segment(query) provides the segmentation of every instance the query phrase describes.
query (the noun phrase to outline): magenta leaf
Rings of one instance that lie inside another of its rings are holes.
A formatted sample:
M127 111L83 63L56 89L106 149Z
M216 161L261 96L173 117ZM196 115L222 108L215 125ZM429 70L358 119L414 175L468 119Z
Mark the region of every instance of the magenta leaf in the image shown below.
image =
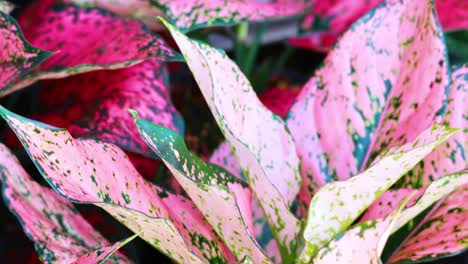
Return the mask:
M22 77L52 55L52 53L38 49L27 42L22 33L19 26L13 17L10 16L6 13L0 11L0 42L2 46L0 53L0 59L1 63L0 68L0 93L2 93L7 86L15 80Z
M109 242L90 225L69 202L60 197L51 189L42 186L33 180L22 167L17 159L4 145L0 143L0 172L2 176L2 188L5 202L11 211L16 216L23 226L24 230L35 244L37 252L41 260L47 263L69 263L74 262L84 254L89 254L94 257L87 259L97 261L110 255L119 248L122 243L118 243L111 246L115 250L102 252L99 256L95 255L103 247L109 246ZM126 257L120 254L115 254L109 260L113 263L130 263Z
M300 228L300 222L289 209L296 196L301 184L300 176L298 171L299 163L293 140L282 119L277 116L264 107L259 100L248 81L239 68L222 52L205 44L189 39L179 31L165 22L173 37L177 43L204 96L206 101L218 124L234 152L247 179L261 206L272 229L283 257L282 261L287 262L293 257L296 245L295 240Z
M327 57L324 65L306 85L300 93L287 118L287 124L294 138L301 161L303 183L299 198L302 206L306 206L318 188L328 182L347 179L368 167L375 155L392 147L412 141L424 130L440 119L445 114L450 80L446 51L441 31L434 13L433 6L429 0L417 1L398 1L390 0L362 18L348 30Z
M301 259L307 262L317 253L319 249L325 245L352 224L372 203L395 183L399 179L427 155L457 131L439 126L435 126L426 130L414 141L401 146L392 148L387 152L382 154L377 162L363 172L345 181L337 181L326 184L315 194L311 201L303 235L306 242L306 245L301 254Z
M47 109L47 112L33 116L34 119L51 124L58 127L65 127L75 137L95 138L107 142L115 144L126 150L146 156L155 156L139 135L132 118L128 113L129 108L137 110L143 118L175 130L183 134L184 126L182 118L172 104L168 85L165 81L168 77L167 70L164 64L154 60L149 60L128 68L110 71L95 71L63 79L43 82L40 97L43 109Z
M417 188L427 185L434 180L445 175L457 172L466 167L466 151L464 145L467 141L466 137L467 131L463 130L457 133L446 142L429 155L411 171L404 178L401 184L411 186ZM457 66L452 68L452 80L450 88L448 104L446 108L446 114L443 119L443 123L451 127L458 128L468 128L468 110L466 104L468 85L468 65Z
M164 14L158 7L153 4L151 0L70 0L74 3L80 5L84 7L99 7L103 9L108 10L117 14L124 16L130 17L141 21L153 30L158 30L164 28L160 22L155 18Z
M56 4L50 0L34 2L18 19L25 36L32 44L40 48L57 52L32 73L0 91L1 97L29 85L38 80L45 79L57 79L80 73L103 69L115 69L129 67L149 58L154 58L158 60L180 60L179 55L168 46L161 37L153 33L141 23L135 20L122 18L106 11L95 8L83 8L68 4Z
M342 0L321 0L317 1L313 1L312 9L305 18L302 25L303 36L292 38L288 42L294 46L317 51L324 52L328 51L340 36L357 20L368 12L374 12L373 8L386 1L380 0L358 0L354 1ZM468 29L468 6L464 0L435 0L437 15L444 30L457 30Z
M0 107L0 113L20 139L32 159L47 182L60 194L73 202L88 203L99 206L140 236L150 244L176 261L184 263L204 263L215 259L223 263L232 259L232 255L219 240L211 228L192 202L180 196L174 195L144 180L138 173L121 149L114 145L90 140L73 139L66 130L53 127L19 116Z
M169 129L138 118L136 112L132 112L142 137L161 158L197 206L204 214L207 220L231 250L239 261L247 256L257 263L270 262L264 254L253 236L253 226L251 210L252 199L252 193L245 183L239 180L221 167L205 163L188 150L183 139L176 133Z
M200 28L211 26L219 26L232 25L244 21L254 22L272 19L277 19L295 15L299 15L304 13L310 5L307 0L279 0L268 2L257 0L233 0L229 1L219 0L196 0L192 1L178 0L160 0L152 2L164 12L166 18L183 32Z
M468 216L468 210L466 203L468 196L468 187L465 185L448 196L439 207L432 211L424 219L419 229L415 235L404 241L400 248L396 251L388 263L403 263L428 261L461 252L466 249L466 242L468 238L468 223L466 220Z

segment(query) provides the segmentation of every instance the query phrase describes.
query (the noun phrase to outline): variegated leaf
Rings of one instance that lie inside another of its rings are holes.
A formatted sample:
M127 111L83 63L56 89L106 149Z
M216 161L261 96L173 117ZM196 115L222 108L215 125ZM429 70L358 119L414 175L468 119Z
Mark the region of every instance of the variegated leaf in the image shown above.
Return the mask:
M110 251L101 249L111 244L85 220L71 203L58 196L53 190L42 186L31 179L14 155L4 145L0 143L0 172L2 176L2 189L5 202L10 210L18 219L31 240L35 243L36 250L40 259L46 263L70 263L86 259L95 263L109 256L123 244L119 242L109 247ZM131 261L121 254L115 254L108 260L112 263L131 263ZM81 256L88 253L90 256Z
M419 188L427 185L434 180L445 175L457 172L467 167L466 156L466 139L468 124L468 107L466 106L468 91L468 65L463 65L452 68L452 82L450 86L449 100L446 111L447 113L443 119L443 123L451 127L464 129L453 136L444 144L437 148L434 152L429 155L404 177L401 184L411 186L415 188Z
M133 236L123 240L115 243L110 246L107 246L99 248L91 252L88 252L82 255L77 259L73 261L73 263L80 264L94 264L98 263L100 264L109 262L109 258L118 250L130 242L139 235L135 234ZM123 263L130 263L132 262L128 260L124 260Z
M403 242L400 248L397 250L389 261L389 263L410 263L428 261L462 252L467 249L468 233L468 208L466 202L468 198L468 185L465 185L448 196L446 200L435 210L431 212L424 219L421 226L416 235Z
M361 223L355 227L345 232L343 236L337 240L333 241L326 247L319 251L313 262L315 264L327 264L331 263L340 264L358 263L381 264L380 256L389 237L393 227L401 211L411 197L411 195L403 201L400 201L398 208L390 215L385 218L376 220L372 220Z
M232 255L220 241L192 202L180 196L174 195L144 180L133 167L125 154L115 145L89 140L73 139L66 130L53 127L18 116L2 107L0 113L20 139L32 159L47 182L60 194L70 200L76 202L93 204L102 208L153 246L178 262L187 263L203 263L215 260L224 263L232 259Z
M0 42L2 46L0 53L0 59L1 63L0 68L0 93L6 89L5 87L17 79L22 77L52 55L52 53L38 49L27 42L22 33L19 26L13 17L10 16L6 13L0 11Z
M268 110L261 104L247 79L236 65L223 52L204 44L191 40L169 24L167 25L185 58L218 124L232 148L249 183L263 209L272 229L283 257L283 262L288 262L292 257L296 248L295 239L298 234L300 226L299 220L290 212L289 207L294 200L300 187L301 182L298 170L299 163L292 138L283 121L277 116Z
M149 0L70 0L74 3L86 7L99 7L103 9L108 10L117 14L124 16L130 17L141 21L153 30L158 30L164 28L162 24L155 18L162 15L164 13Z
M318 251L322 247L353 223L366 208L396 182L401 177L427 155L451 136L457 130L436 126L425 131L413 142L394 148L383 154L377 162L365 171L352 178L345 181L338 181L327 184L321 188L313 198L310 204L307 220L303 236L306 242L305 246L301 254L301 260L308 262Z
M138 21L122 18L106 11L95 8L83 8L68 4L55 4L55 0L46 0L32 3L30 7L24 11L18 20L27 39L34 45L40 48L58 52L47 60L34 72L21 79L16 79L14 83L0 91L0 96L6 95L42 79L57 79L80 73L103 69L115 69L129 67L149 58L154 58L160 60L176 60L181 59L164 41L161 37L153 33Z
M301 91L286 120L296 142L297 150L301 158L301 170L304 184L299 196L301 207L305 207L319 187L328 182L347 179L369 166L375 155L392 147L412 141L423 131L444 115L446 108L450 79L445 46L439 26L430 0L412 1L390 0L363 17L348 30L327 57L324 65Z
M140 137L128 109L132 108L138 111L143 118L177 131L183 135L184 124L181 116L172 104L168 85L165 81L168 77L166 65L154 60L149 60L128 68L111 71L95 71L63 79L46 81L42 82L42 88L40 94L41 109L46 109L46 111L32 116L33 119L50 124L57 127L64 127L75 137L95 138L107 142L115 144L126 150L146 156L154 157L153 153Z
M138 118L136 112L133 112L142 137L163 161L204 215L207 220L231 250L239 261L247 257L251 258L255 263L270 263L255 240L253 232L251 201L252 195L251 190L242 182L225 170L217 166L205 163L188 150L183 139L176 133L166 128Z

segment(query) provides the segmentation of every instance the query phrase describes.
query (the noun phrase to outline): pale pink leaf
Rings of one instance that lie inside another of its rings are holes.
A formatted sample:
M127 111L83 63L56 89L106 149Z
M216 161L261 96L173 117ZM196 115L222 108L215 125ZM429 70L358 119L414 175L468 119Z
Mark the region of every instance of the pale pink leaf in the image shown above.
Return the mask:
M413 142L397 147L393 148L381 156L379 161L363 172L345 181L337 181L324 185L312 199L310 205L303 235L306 242L305 248L301 254L301 259L309 259L315 255L321 247L325 245L332 239L345 230L350 225L381 195L387 190L408 171L427 155L451 136L457 130L437 126L426 130Z
M468 209L466 201L468 200L468 185L465 185L448 196L446 200L435 211L431 212L429 216L424 219L421 228L416 235L405 241L403 245L394 254L388 263L402 263L427 261L462 252L467 249L468 233Z
M115 243L110 246L107 246L99 248L91 252L88 252L82 255L77 259L73 261L73 263L80 264L85 264L108 263L110 259L109 258L118 250L130 242L139 235L136 234L128 238ZM125 260L127 261L122 263L130 263L130 260Z
M21 79L17 78L12 84L0 91L0 96L4 96L42 79L57 79L80 73L103 69L115 69L129 67L149 58L154 58L160 60L179 60L180 56L168 46L162 38L151 31L138 21L120 17L101 9L95 8L83 8L69 4L57 3L53 0L45 0L32 3L21 15L18 19L25 36L32 44L40 48L56 52L33 72Z
M72 204L59 196L51 189L42 186L33 180L23 168L15 156L4 145L0 143L0 171L2 178L4 200L10 210L19 220L30 239L34 241L39 258L46 263L70 263L82 255L87 253L93 256L88 260L97 260L93 263L99 262L95 257L107 257L109 252L103 254L95 255L101 248L111 244L83 218ZM132 263L126 257L120 254L114 254L109 261L113 263Z
M390 0L363 17L348 30L327 57L324 64L302 90L292 108L287 119L287 123L295 140L301 162L303 182L299 197L301 207L306 207L312 196L318 188L328 182L347 179L365 169L377 154L390 148L413 140L423 131L442 118L446 109L450 79L445 45L430 1Z
M291 258L294 254L296 245L295 240L300 228L300 221L290 212L289 205L294 201L301 184L300 176L298 171L299 161L297 157L293 140L283 121L265 108L258 99L247 79L236 65L222 52L205 44L191 40L169 24L167 25L185 58L204 96L206 101L218 124L232 148L250 185L261 205L274 233L283 257Z
M240 181L228 172L220 167L205 163L188 150L182 137L173 131L145 120L139 119L136 112L132 112L134 116L141 135L147 143L163 161L204 215L207 220L231 250L239 261L247 256L257 263L269 263L268 259L261 250L254 237L251 207L252 201L252 193L245 183Z
M121 149L114 145L90 140L73 139L66 130L53 127L18 116L2 107L0 113L20 139L32 159L48 183L60 194L70 200L76 202L93 204L102 208L134 232L139 234L147 242L176 261L184 263L205 263L212 259L227 261L233 257L221 242L192 202L180 196L174 195L144 180L138 173Z

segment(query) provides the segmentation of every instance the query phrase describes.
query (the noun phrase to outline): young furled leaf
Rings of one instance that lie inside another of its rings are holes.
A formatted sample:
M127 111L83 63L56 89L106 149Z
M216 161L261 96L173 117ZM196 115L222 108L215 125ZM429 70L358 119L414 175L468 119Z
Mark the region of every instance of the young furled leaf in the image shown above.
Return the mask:
M305 242L305 246L301 254L300 259L304 262L308 262L317 253L320 248L328 243L332 239L342 232L358 218L373 202L396 182L401 177L428 154L450 137L457 130L436 126L425 131L413 142L397 147L393 148L381 156L377 162L365 171L345 181L337 181L324 185L313 197L309 208L308 215L303 235Z
M17 78L14 83L0 91L0 96L6 95L42 79L57 79L80 73L103 69L115 69L129 67L149 58L154 58L160 60L176 60L180 59L179 55L169 48L162 38L153 33L138 21L122 18L103 10L95 8L83 8L68 4L55 4L53 0L33 2L30 7L24 11L18 20L27 39L34 45L40 48L58 52L47 60L34 72L21 79Z
M251 208L251 190L244 184L228 172L218 166L206 164L187 149L184 140L176 133L166 128L138 118L136 112L132 112L142 137L163 161L204 215L207 220L231 250L239 261L248 257L256 263L270 263L253 237L253 226Z
M13 17L10 16L6 13L0 11L0 42L2 46L0 53L0 59L1 63L0 68L0 93L11 83L15 80L22 77L52 55L52 53L38 49L27 42L22 33L19 26Z
M70 200L76 202L93 204L102 208L153 246L176 261L184 263L203 263L215 260L224 263L232 260L232 255L220 241L191 201L179 196L171 194L144 180L133 167L125 154L115 145L89 140L73 139L66 130L53 127L21 117L1 107L0 113L20 139L32 159L47 182L60 194Z
M0 143L0 172L2 176L2 187L4 199L11 212L18 218L27 234L34 243L40 259L46 263L75 263L85 259L89 262L96 263L110 255L124 244L119 242L109 247L103 251L110 243L89 224L69 202L60 197L51 189L44 187L33 181L13 154L4 145ZM115 254L108 260L112 263L132 263L126 257L120 254Z
M466 242L468 239L468 208L466 204L468 197L468 186L465 185L448 196L439 207L432 211L424 218L422 223L419 225L420 229L416 229L417 233L405 240L391 258L388 263L402 263L430 261L439 258L463 252L466 248Z
M347 179L366 168L375 155L391 147L411 141L445 114L450 79L446 56L446 49L431 1L402 1L390 0L363 17L346 32L325 60L324 65L306 85L296 100L286 121L296 143L297 151L301 159L303 183L299 198L301 207L306 207L318 188L328 182Z
M366 13L373 12L372 9L386 1L380 0L357 0L353 1L343 0L321 0L312 2L313 9L305 17L301 27L303 32L302 36L291 38L288 42L294 46L321 52L325 52L329 50L340 36L357 20ZM468 29L468 6L464 0L435 0L437 15L444 30L457 30Z
M48 123L54 126L67 128L74 137L96 138L105 142L113 143L126 150L146 156L154 157L153 153L140 137L133 120L127 109L132 108L138 111L143 118L177 131L183 135L184 127L182 118L173 105L171 101L168 84L165 82L168 77L165 65L154 60L149 60L128 68L111 71L96 71L58 80L44 81L39 95L42 108L48 111L33 115L33 119Z
M290 211L289 207L295 199L301 184L301 180L298 171L299 161L297 157L293 140L282 119L265 108L258 99L247 79L236 65L222 52L205 44L194 41L188 38L176 29L165 22L172 35L184 56L214 117L234 152L249 183L265 213L281 252L283 263L291 262L296 246L295 241L300 228L300 222Z

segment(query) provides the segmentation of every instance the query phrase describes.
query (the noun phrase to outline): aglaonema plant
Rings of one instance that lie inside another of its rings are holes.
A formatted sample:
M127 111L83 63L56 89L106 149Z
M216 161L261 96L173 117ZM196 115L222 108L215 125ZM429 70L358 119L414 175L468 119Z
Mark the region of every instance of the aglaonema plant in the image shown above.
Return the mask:
M74 211L70 202L93 204L103 209L151 245L179 263L380 263L384 251L386 264L425 261L457 253L466 249L468 210L463 202L467 195L468 173L465 169L465 144L466 110L464 106L468 73L468 66L450 67L441 30L431 1L397 1L390 0L358 20L341 38L326 58L323 65L302 89L284 120L262 104L238 66L222 51L187 37L178 28L163 20L180 49L226 141L210 160L218 164L205 162L189 151L177 127L165 117L154 114L154 120L147 120L140 109L130 110L125 119L133 117L138 132L148 148L133 144L123 144L117 130L97 135L99 140L82 138L76 128L69 131L26 118L0 107L0 114L15 133L44 178L56 193L32 181L9 151L3 146L0 153L3 190L10 208L21 220L47 262L66 261L82 257L95 262L107 257L114 262L131 262L119 253L110 256L122 243L113 244L102 257L99 249L110 244L95 231ZM56 56L30 46L18 32L4 23L24 58L6 61L10 73L1 85L7 93L11 87L21 88L24 81L59 77L56 72L69 72L74 65L48 68L45 56ZM162 160L188 196L172 193L143 179L121 148L144 154L151 151ZM149 72L155 65L150 57L165 56L170 59L172 52L159 42L165 53L134 54L124 59L128 64L117 64L126 84L138 83L131 74ZM73 77L108 82L106 72L77 75ZM59 233L61 240L49 240L40 229L45 228ZM43 11L66 15L73 5ZM46 224L38 225L28 220L32 214ZM81 9L86 15L94 11L99 15L107 15L97 9ZM386 245L389 240L398 241L394 249ZM90 131L99 132L100 119ZM37 74L26 75L39 64ZM56 83L68 86L67 82L67 78ZM78 86L73 91L80 94Z

